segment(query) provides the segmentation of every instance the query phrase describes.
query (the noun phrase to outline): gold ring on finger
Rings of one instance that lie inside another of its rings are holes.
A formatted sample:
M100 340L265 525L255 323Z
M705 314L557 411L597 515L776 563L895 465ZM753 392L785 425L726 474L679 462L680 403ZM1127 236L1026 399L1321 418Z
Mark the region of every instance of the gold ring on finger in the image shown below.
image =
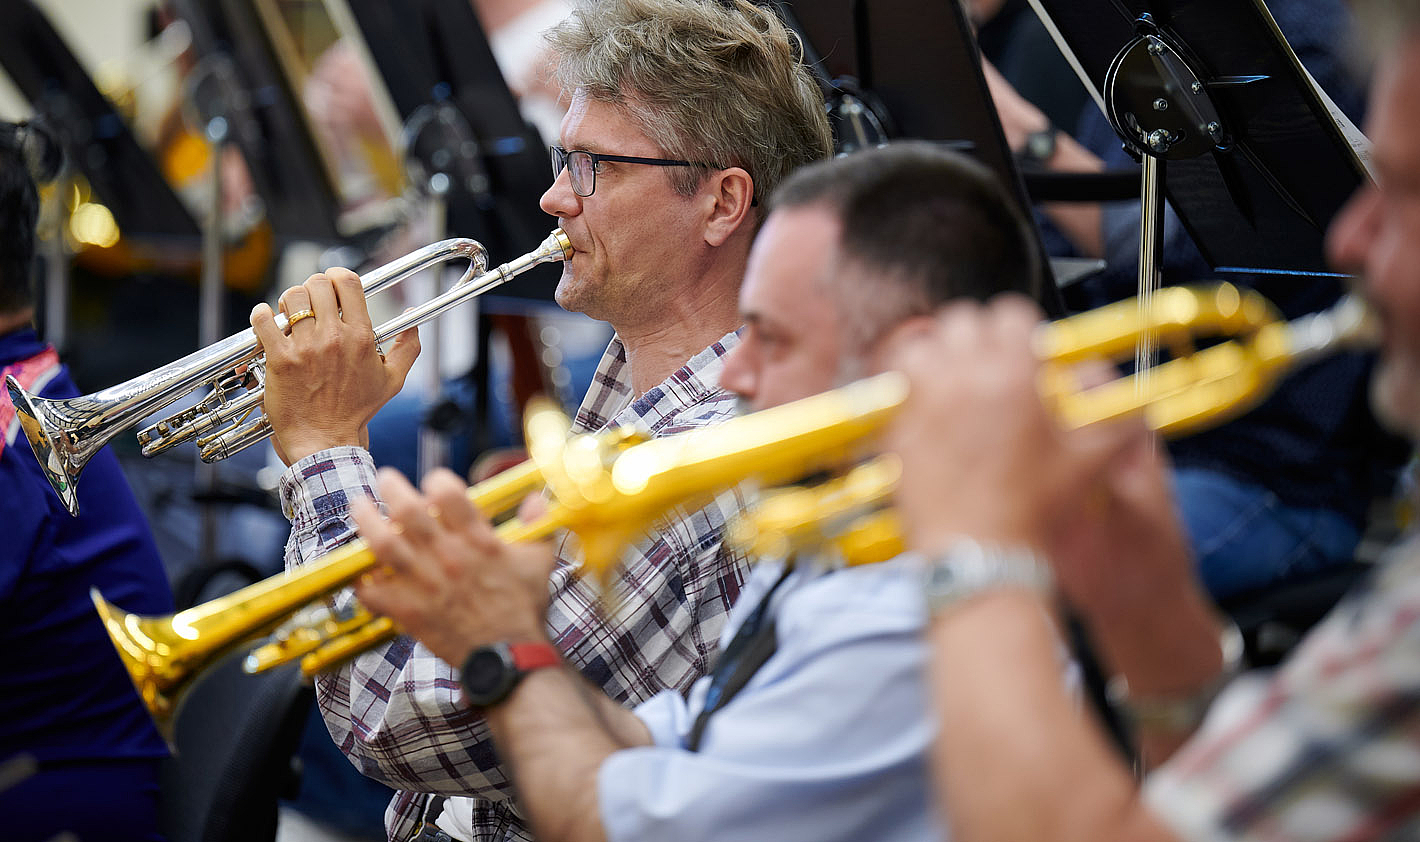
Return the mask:
M316 317L314 311L310 309L303 309L293 314L288 317L288 330L301 320Z

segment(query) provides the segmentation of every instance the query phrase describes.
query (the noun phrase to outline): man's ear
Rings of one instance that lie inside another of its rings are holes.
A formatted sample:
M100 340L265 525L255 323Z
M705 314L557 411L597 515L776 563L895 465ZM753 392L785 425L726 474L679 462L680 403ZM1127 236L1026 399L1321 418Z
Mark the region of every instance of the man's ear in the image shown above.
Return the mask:
M705 206L705 241L712 246L721 246L736 232L753 219L758 211L752 207L755 200L755 188L753 180L747 171L739 167L731 167L712 174L702 188Z
M935 316L924 314L911 316L891 328L874 342L868 352L868 371L880 371L885 369L891 359L903 349L930 335L935 324Z

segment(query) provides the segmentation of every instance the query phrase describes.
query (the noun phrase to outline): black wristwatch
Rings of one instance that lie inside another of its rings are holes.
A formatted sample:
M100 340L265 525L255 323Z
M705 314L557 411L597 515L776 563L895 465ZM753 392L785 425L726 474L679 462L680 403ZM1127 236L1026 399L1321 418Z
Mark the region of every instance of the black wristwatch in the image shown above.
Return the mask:
M561 663L560 651L550 644L533 642L517 643L501 642L475 648L464 662L460 678L466 700L476 708L488 708L505 700L524 675L540 668L556 666Z
M1054 155L1057 148L1058 129L1052 124L1047 124L1046 128L1040 131L1033 132L1028 135L1022 148L1017 155L1021 162L1037 165L1043 168Z

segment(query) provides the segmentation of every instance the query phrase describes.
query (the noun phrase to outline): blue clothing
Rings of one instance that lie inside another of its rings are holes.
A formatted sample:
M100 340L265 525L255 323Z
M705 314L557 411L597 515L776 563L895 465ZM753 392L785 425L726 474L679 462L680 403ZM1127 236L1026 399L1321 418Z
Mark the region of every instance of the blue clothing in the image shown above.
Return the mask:
M654 745L617 752L607 759L598 773L599 807L608 840L715 839L811 840L937 840L945 837L934 821L928 790L927 752L935 732L923 679L926 650L922 637L926 622L919 560L906 555L886 563L831 571L802 563L774 593L770 606L777 633L777 649L736 696L710 717L697 753L684 748L686 736L703 705L711 678L698 679L686 699L673 690L659 693L634 710L653 735ZM782 571L781 565L766 562L755 569L722 635L722 649Z
M1267 488L1216 471L1180 468L1173 473L1177 499L1187 503L1180 506L1180 516L1192 541L1197 570L1204 585L1215 598L1223 599L1259 590L1277 581L1287 581L1313 574L1352 556L1361 536L1352 520L1326 507L1287 506ZM1255 560L1250 564L1237 564L1239 558Z
M45 479L20 429L7 394L0 394L0 493L3 497L5 541L0 547L0 644L7 662L0 674L0 763L25 754L37 761L39 771L31 778L0 793L1 834L7 839L47 840L68 829L84 840L157 840L158 765L167 752L97 616L88 593L92 587L124 609L150 615L172 612L168 581L149 530L111 452L103 449L87 466L78 485L80 517L71 517ZM0 366L43 397L67 397L80 394L55 355L28 329L0 336Z
M1179 471L1178 496L1205 582L1215 597L1225 597L1297 574L1351 561L1372 500L1389 494L1407 451L1403 442L1382 432L1370 413L1367 393L1373 354L1343 353L1296 371L1259 407L1226 425L1171 442L1168 450ZM1297 55L1341 109L1359 121L1363 97L1338 54L1350 21L1341 0L1272 0L1267 4ZM1093 307L1136 294L1139 206L1136 201L1104 205L1102 225L1108 269L1080 283L1078 306ZM1289 319L1327 308L1344 292L1340 279L1321 277L1230 275L1227 280L1257 289ZM1165 285L1199 282L1216 277L1171 209L1166 212L1162 264ZM1103 115L1091 105L1083 114L1076 137L1110 167L1131 162ZM1211 472L1215 480L1203 483L1186 477ZM1232 541L1220 538L1229 525Z

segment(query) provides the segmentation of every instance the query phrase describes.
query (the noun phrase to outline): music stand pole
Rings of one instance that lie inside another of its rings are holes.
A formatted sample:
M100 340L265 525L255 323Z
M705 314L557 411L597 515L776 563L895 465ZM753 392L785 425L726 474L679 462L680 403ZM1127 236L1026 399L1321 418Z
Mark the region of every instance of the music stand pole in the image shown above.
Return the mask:
M224 196L222 177L223 159L229 138L229 125L225 116L217 115L207 120L205 133L211 152L211 189L209 203L203 222L202 239L202 264L199 288L199 347L207 347L222 339L223 303L224 280L223 276ZM201 502L201 555L205 564L210 565L216 563L217 517L212 499L217 483L217 464L202 461L199 454L196 464L196 495Z
M1149 313L1152 295L1161 286L1161 270L1164 227L1164 159L1150 154L1142 155L1141 214L1138 279L1138 299L1141 313ZM1141 335L1136 350L1136 372L1146 372L1153 366L1156 348L1154 334L1146 329ZM1137 387L1144 388L1144 382L1140 380ZM1147 318L1140 323L1148 324Z
M69 272L70 255L66 243L66 222L69 216L65 209L65 198L72 192L73 176L56 179L54 196L50 203L50 235L45 244L44 311L44 339L62 354L67 350L68 338L68 313L71 287Z
M417 443L417 468L419 480L436 468L447 466L449 461L450 435L431 423L431 412L423 412L420 416ZM447 236L447 205L450 177L442 172L436 172L428 179L429 209L433 239L437 241ZM430 363L426 386L431 400L431 407L436 406L443 398L443 383L441 374L442 332L440 320L435 319L427 324L427 352ZM441 294L443 287L443 272L439 266L429 269L433 295Z

